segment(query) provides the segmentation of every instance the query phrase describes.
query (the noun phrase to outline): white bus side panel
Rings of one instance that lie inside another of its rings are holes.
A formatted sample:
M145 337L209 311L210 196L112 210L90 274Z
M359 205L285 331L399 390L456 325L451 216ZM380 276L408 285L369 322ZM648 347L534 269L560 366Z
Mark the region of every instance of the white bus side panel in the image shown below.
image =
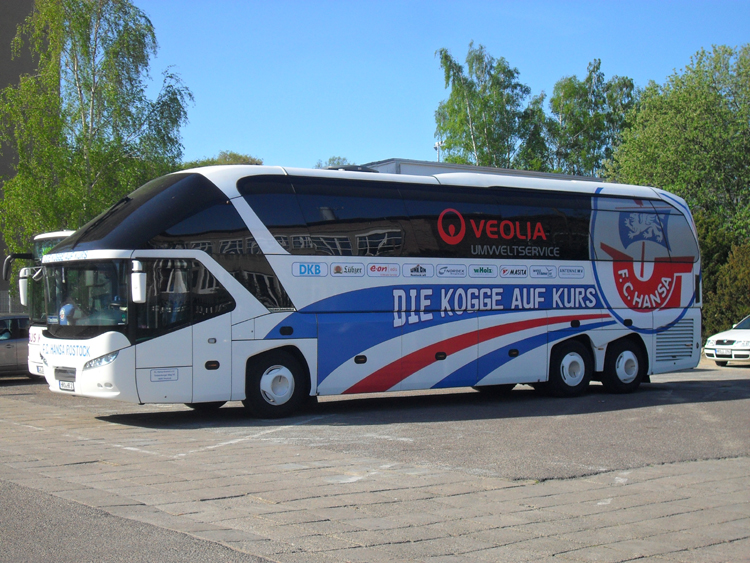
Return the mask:
M193 326L193 402L227 401L231 398L232 378L232 339L231 312L202 322Z
M192 364L193 360L192 350L193 346L192 337L193 331L192 327L186 327L136 345L136 379L139 398L141 403L186 403L193 402Z

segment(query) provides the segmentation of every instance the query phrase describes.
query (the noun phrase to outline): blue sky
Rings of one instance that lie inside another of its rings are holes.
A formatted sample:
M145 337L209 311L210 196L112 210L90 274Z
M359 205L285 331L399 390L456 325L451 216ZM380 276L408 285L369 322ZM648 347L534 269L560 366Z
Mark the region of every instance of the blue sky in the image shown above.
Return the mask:
M309 167L336 154L358 164L393 157L435 161L434 111L448 93L435 51L444 47L463 63L470 41L484 45L493 57L503 57L520 71L520 80L531 87L532 94L551 93L556 81L567 75L585 76L588 62L600 57L606 80L615 75L632 77L640 88L652 80L662 84L670 74L683 68L697 50L719 44L737 46L750 42L750 2L744 1L511 1L347 1L133 0L154 22L160 50L150 69L154 78L171 65L195 96L183 134L185 161L216 155L225 149L260 157L266 164Z

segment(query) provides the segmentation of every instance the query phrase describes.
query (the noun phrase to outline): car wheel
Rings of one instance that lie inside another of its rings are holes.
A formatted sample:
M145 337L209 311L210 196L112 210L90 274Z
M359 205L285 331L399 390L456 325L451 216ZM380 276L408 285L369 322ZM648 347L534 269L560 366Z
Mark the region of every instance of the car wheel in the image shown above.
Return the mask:
M728 365L728 361L715 361L716 365L720 367L725 367Z
M269 352L251 360L246 373L246 398L242 403L251 415L261 418L277 418L287 416L298 410L306 401L309 394L310 382L307 373L300 361L291 354L282 350Z
M580 342L573 339L556 346L553 350L550 361L549 378L545 390L548 394L559 397L571 397L581 395L587 388L593 372L593 359L589 350Z
M613 393L627 393L635 391L643 380L647 367L641 347L631 340L620 340L609 344L605 358L604 372L602 376L602 383L606 391Z

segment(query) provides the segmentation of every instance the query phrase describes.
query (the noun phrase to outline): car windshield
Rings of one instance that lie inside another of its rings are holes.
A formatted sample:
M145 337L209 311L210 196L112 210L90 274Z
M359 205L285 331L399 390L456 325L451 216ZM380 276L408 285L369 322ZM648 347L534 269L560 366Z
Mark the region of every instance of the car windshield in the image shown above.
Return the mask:
M105 332L116 331L127 333L128 313L128 289L127 266L125 261L115 260L111 261L53 264L45 266L45 275L47 306L47 324L49 332L54 336L64 338L89 338Z
M750 316L744 319L737 324L734 328L737 329L750 329Z

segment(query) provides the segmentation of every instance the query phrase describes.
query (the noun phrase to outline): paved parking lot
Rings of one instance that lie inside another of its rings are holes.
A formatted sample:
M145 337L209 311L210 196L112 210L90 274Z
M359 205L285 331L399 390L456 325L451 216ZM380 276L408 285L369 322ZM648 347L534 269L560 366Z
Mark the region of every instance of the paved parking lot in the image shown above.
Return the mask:
M587 396L569 400L540 397L523 385L506 398L491 398L470 390L322 399L315 408L282 422L247 419L238 404L230 403L212 416L196 414L179 405L132 405L56 395L19 377L0 379L0 480L104 510L110 514L223 544L231 549L280 562L399 561L627 561L645 558L660 561L750 561L750 369L743 367L716 368L707 362L694 371L658 376L635 395L613 397L594 385Z

